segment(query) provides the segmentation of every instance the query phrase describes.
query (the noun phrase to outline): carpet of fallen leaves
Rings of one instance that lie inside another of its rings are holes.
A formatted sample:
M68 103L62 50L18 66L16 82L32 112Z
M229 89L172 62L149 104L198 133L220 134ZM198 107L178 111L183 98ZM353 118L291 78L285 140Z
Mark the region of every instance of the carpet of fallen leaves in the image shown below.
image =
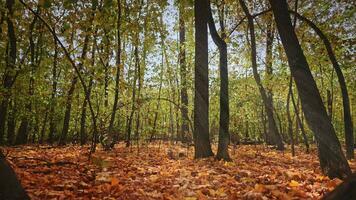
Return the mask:
M288 150L284 153L273 150L265 146L239 146L229 151L234 162L216 161L212 158L199 160L193 160L193 148L188 149L177 145L160 145L156 144L136 148L126 148L122 145L118 145L111 151L98 150L88 159L88 147L72 146L63 147L37 146L25 146L4 149L8 160L15 170L22 183L32 199L168 199L202 200L210 199L317 199L340 183L339 179L331 180L321 174L315 150L308 154L297 148L297 155L293 158ZM356 170L356 162L350 162L351 167Z

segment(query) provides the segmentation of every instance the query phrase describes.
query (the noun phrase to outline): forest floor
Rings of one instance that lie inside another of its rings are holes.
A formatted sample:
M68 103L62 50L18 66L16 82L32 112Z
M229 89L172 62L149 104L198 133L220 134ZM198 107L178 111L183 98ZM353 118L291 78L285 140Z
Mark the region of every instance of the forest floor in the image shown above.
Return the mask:
M216 161L212 158L200 160L193 160L193 148L188 149L177 145L154 145L142 146L139 150L135 148L126 148L121 144L111 151L106 152L99 149L88 159L88 147L72 146L63 147L37 146L26 146L5 148L4 153L15 170L23 185L32 199L168 199L202 200L210 199L317 199L327 192L333 189L342 180L336 179L331 180L321 174L315 150L308 154L304 153L302 148L297 148L296 156L292 157L289 151L279 152L262 145L245 145L230 149L230 152L233 162ZM356 161L349 162L354 171L356 170Z

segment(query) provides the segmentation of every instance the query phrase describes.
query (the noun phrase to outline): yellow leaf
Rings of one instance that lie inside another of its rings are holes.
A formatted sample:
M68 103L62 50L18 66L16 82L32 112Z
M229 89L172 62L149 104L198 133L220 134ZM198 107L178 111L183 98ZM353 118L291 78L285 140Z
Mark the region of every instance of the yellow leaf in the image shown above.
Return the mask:
M297 181L293 180L291 180L291 182L289 184L290 187L298 187L299 185L299 183Z

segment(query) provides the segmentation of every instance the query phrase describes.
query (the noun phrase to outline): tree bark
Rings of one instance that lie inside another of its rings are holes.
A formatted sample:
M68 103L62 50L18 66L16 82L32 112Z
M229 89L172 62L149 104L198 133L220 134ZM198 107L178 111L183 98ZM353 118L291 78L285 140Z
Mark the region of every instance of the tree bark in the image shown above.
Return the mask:
M195 81L194 79L195 86L194 109L194 136L195 154L195 158L203 158L213 156L213 151L212 153L209 135L209 88L208 65L208 34L207 30L208 14L208 0L194 0L195 26Z
M350 107L350 102L346 84L344 76L334 53L330 42L326 36L313 22L301 15L296 12L290 11L289 12L293 14L299 19L306 22L317 34L321 39L323 42L325 46L330 60L337 75L342 95L343 106L344 114L344 128L345 132L346 154L346 158L348 159L352 159L355 157L354 154L354 145L353 126Z
M261 95L263 102L264 103L267 116L268 124L268 132L269 134L272 138L272 143L276 145L278 150L284 150L284 146L280 135L277 128L273 113L273 105L268 104L271 103L268 99L265 88L263 87L257 68L257 62L256 43L254 27L253 17L249 12L248 8L243 0L239 0L240 4L242 7L248 20L248 24L250 33L251 45L251 59L253 71L254 78L255 80Z
M187 142L187 136L189 132L188 115L188 104L187 81L187 75L186 54L186 40L185 36L186 32L185 28L184 11L185 10L184 1L181 1L179 5L179 61L180 65L181 87L181 102L182 106L181 113L182 118L181 131L181 136L182 142Z
M6 7L8 11L7 18L6 16L7 30L8 42L9 46L9 50L7 51L7 55L6 66L3 81L4 93L4 97L1 103L0 110L0 144L4 144L5 125L7 114L9 100L11 97L11 89L13 85L15 80L15 76L14 76L16 68L17 45L17 44L14 25L13 20L13 10L14 0L6 0Z
M223 17L220 18L221 36L217 32L211 9L211 5L209 2L209 14L208 12L209 17L208 22L210 33L214 42L219 50L220 58L219 56L220 79L220 97L219 101L220 105L219 126L219 135L218 148L216 158L219 160L231 161L228 150L228 146L230 141L229 126L229 104L228 81L228 73L227 50L227 45L225 41L226 37ZM220 16L222 16L224 12L224 9L222 9L221 14Z
M342 152L340 144L336 136L334 128L328 116L315 82L313 78L308 64L293 28L288 11L288 3L284 0L269 0L273 11L279 34L287 56L290 69L295 81L302 104L302 108L308 124L315 135L318 145L318 151L320 164L323 172L331 178L338 177L345 178L352 173L346 159Z

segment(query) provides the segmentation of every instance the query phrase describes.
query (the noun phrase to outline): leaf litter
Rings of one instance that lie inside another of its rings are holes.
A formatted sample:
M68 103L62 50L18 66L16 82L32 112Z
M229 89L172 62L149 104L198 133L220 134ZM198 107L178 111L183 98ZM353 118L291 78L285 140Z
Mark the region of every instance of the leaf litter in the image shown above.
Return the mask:
M194 200L217 199L280 199L284 200L295 199L319 199L322 195L331 190L342 182L338 179L331 180L321 173L315 150L308 154L304 153L301 148L297 150L297 156L292 157L289 152L280 152L261 145L255 146L243 145L229 151L234 162L217 161L212 158L197 160L193 160L193 148L188 149L179 145L154 145L142 146L139 150L134 148L126 148L120 144L110 151L97 150L88 160L88 146L82 147L73 145L64 147L34 146L9 147L4 149L7 154L7 159L15 170L21 182L32 199L120 199L164 199L168 200L175 199ZM356 162L349 162L352 169L356 171Z

